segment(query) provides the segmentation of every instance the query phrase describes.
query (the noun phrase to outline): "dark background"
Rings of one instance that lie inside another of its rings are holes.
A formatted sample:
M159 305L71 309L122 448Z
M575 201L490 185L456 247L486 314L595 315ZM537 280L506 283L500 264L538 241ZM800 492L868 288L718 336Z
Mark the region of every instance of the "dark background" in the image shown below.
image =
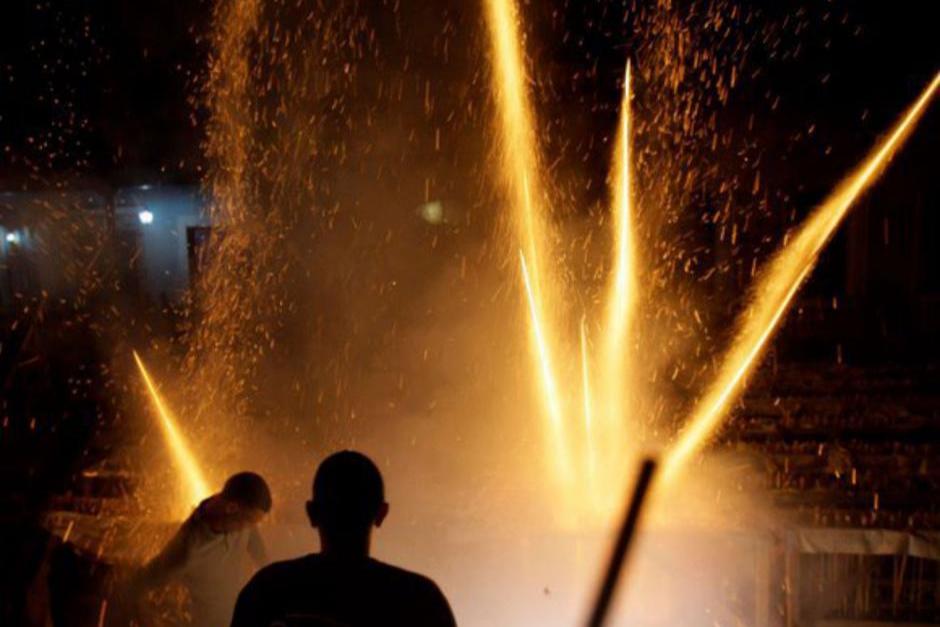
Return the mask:
M51 177L69 172L108 177L154 172L199 181L203 119L196 104L207 58L211 3L206 1L133 3L110 0L65 2L12 0L0 7L0 131L3 145L4 179ZM759 78L740 81L727 106L727 115L744 121L753 113L760 117L777 101L772 118L758 137L764 151L783 156L802 167L782 167L806 189L826 189L933 76L940 60L934 29L937 7L931 2L871 2L739 3L744 13L755 16L734 25L742 32L715 47L733 47L738 40L758 40L748 60L750 69L761 68ZM530 46L537 60L550 61L569 77L570 87L553 91L551 111L574 116L586 104L603 113L583 122L598 129L609 128L619 102L619 81L627 55L638 56L629 33L638 13L656 10L648 3L566 2L528 5L523 8L536 36L551 35ZM480 19L474 3L443 4L442 12L460 15L460 30L451 36L460 45L479 36ZM906 152L927 155L937 138L934 112ZM408 41L408 13L418 13L420 3L402 2L398 8L401 42ZM380 20L393 13L389 3L367 3L362 10ZM814 141L794 141L797 129L805 132L814 124ZM596 151L598 160L608 159L602 151Z
M719 63L740 67L735 88L719 103L703 88L695 103L715 113L718 128L730 135L727 151L709 158L737 179L735 205L756 216L772 216L764 226L775 242L853 166L939 69L940 59L934 28L937 9L933 2L828 1L824 2L733 2L683 6L684 26L704 32L697 44L710 49ZM68 181L94 181L111 186L159 182L202 183L206 174L204 84L209 56L212 5L209 1L136 3L101 0L68 2L5 2L0 9L0 183L2 189L44 188ZM653 2L523 3L528 51L532 62L545 154L558 157L557 178L576 190L577 206L588 207L604 200L611 128L615 127L624 62L629 57L640 65L636 104L641 120L652 117L668 96L652 93L641 75L657 75L648 51L654 38L634 36L638 29L649 28L662 8ZM440 19L430 19L421 2L363 3L359 9L381 42L379 73L401 67L401 57L424 39L444 37L453 49L468 50L456 64L435 66L473 79L479 97L486 99L480 64L466 61L481 50L482 18L476 4L453 1L436 7ZM891 170L868 199L880 206L937 205L940 183L933 175L940 115L933 106ZM924 210L915 268L901 268L916 290L937 292L938 238L937 211ZM809 289L822 296L843 295L848 284L845 234L839 233ZM705 192L702 198L679 200L704 214L725 200ZM694 220L675 247L710 247L712 242L687 241L687 234L709 232ZM677 172L696 167L701 151L695 145L686 152L693 157L669 165ZM708 33L706 19L727 12L726 32ZM762 200L749 193L752 172L759 172ZM701 272L714 264L714 250L697 261ZM738 275L752 260L741 254ZM447 34L437 34L435 24L447 24ZM703 113L692 122L705 128Z

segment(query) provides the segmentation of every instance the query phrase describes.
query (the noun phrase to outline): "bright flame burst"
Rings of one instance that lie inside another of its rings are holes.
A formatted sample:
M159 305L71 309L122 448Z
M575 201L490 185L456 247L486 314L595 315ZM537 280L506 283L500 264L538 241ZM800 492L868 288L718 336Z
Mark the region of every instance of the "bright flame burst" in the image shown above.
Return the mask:
M164 439L178 469L185 481L189 496L190 503L194 506L212 494L202 472L183 435L177 426L177 422L172 413L164 402L139 355L133 350L133 356L156 409Z
M606 296L606 315L603 327L600 387L592 385L587 322L582 318L580 328L581 386L584 463L575 464L576 441L569 438L566 412L568 395L559 391L552 354L562 338L561 329L550 325L551 302L545 286L546 274L536 261L546 257L543 218L537 215L530 192L530 182L539 180L537 153L519 43L517 8L512 0L486 0L486 12L494 65L493 83L497 98L505 184L510 193L517 228L523 247L520 253L522 277L527 300L535 369L541 381L552 449L562 483L570 483L578 471L586 474L588 493L594 496L593 505L606 512L617 498L631 438L636 439L640 421L628 415L637 378L631 370L631 327L637 304L637 260L631 171L630 66L626 69L612 187L612 209L614 233L613 265ZM691 419L667 454L662 483L672 480L718 429L733 399L779 324L804 279L808 276L824 246L858 197L874 182L913 128L940 84L939 73L889 134L853 173L812 213L789 244L777 254L757 279L751 303L739 321L737 334L716 377L692 412Z

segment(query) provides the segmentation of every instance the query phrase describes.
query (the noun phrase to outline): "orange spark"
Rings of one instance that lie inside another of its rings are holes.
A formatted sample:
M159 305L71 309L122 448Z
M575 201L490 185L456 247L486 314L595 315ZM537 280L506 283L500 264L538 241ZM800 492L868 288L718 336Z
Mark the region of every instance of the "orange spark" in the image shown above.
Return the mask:
M681 434L668 456L661 476L665 480L673 479L693 454L703 446L716 430L727 412L727 408L782 318L802 282L811 271L821 251L858 197L874 182L913 128L940 84L940 72L887 136L857 169L850 174L821 205L814 210L791 243L781 250L761 274L752 293L751 304L739 323L739 330L716 378L694 409L689 425Z
M135 350L133 356L157 411L165 441L179 470L186 482L191 504L196 504L210 496L211 492L201 470L184 437L177 427L177 421L162 399L143 362Z

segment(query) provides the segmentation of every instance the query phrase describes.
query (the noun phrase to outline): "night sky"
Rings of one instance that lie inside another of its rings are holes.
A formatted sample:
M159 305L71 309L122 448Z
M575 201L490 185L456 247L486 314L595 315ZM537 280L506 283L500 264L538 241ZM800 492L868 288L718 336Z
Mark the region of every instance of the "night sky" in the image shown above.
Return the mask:
M3 182L8 186L41 185L74 175L122 182L157 177L195 181L201 178L204 114L197 105L207 60L211 3L206 0L146 3L106 0L69 2L9 0L0 7L0 135L3 146ZM936 42L935 3L865 1L736 3L755 19L739 20L742 39L760 39L763 28L779 41L753 47L748 64L763 69L759 77L741 81L725 108L726 114L745 125L750 114L758 115L759 143L768 156L780 155L806 167L785 169L809 190L822 189L859 156L940 67L940 47ZM534 35L530 54L539 61L551 60L553 72L571 75L570 88L556 91L548 107L555 116L580 111L586 101L600 113L581 122L589 132L610 124L618 101L619 78L626 55L640 56L631 46L630 29L639 23L632 17L652 3L568 2L530 3L523 9ZM391 3L363 3L363 11L375 22L395 13L402 26L384 33L397 32L397 48L407 47L410 15L418 13L415 2ZM462 31L453 35L458 43L478 41L483 25L475 2L442 2L440 11L460 14ZM932 111L906 153L928 156L936 148L938 112ZM811 126L813 136L794 142L794 137ZM608 156L599 150L593 157L601 163Z
M164 171L170 176L197 179L200 133L192 102L205 61L205 51L199 40L208 22L209 4L201 1L142 3L107 0L88 2L25 2L14 0L0 6L0 54L3 89L0 93L0 136L3 142L5 172L3 178L16 185L28 180L40 185L72 176L119 178L149 177Z

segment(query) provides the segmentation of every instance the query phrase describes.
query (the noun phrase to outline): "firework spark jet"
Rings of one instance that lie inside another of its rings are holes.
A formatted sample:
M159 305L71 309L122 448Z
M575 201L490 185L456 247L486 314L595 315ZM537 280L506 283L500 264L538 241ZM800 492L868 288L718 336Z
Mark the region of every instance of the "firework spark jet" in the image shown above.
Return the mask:
M536 282L536 295L540 297L543 274L541 270L543 226L534 206L532 196L533 190L538 198L541 190L537 161L537 152L531 110L525 87L525 73L520 50L517 28L518 16L513 0L486 0L487 16L495 65L493 80L498 102L501 135L503 139L501 153L505 168L505 183L511 192L518 227L523 235L525 254L531 266L533 278Z
M549 280L555 276L541 263L546 257L544 220L534 199L543 198L531 109L525 89L525 73L519 41L517 8L513 0L486 0L486 14L493 59L493 84L497 99L504 183L510 192L516 229L521 243L520 262L528 309L534 365L540 379L547 420L551 451L563 483L570 482L576 472L586 471L592 493L597 495L619 484L621 464L626 458L627 431L624 410L630 393L629 336L636 300L636 264L631 172L630 67L626 68L612 188L612 211L614 225L613 266L608 286L600 346L601 352L597 405L592 398L594 389L589 366L587 322L583 320L580 329L583 408L583 428L586 468L575 466L571 427L566 420L565 402L571 398L559 389L553 356L561 342L560 332L548 314L556 285Z
M610 449L604 457L612 460L624 459L624 449L628 436L625 423L625 410L633 375L629 367L629 338L636 300L636 263L631 172L631 73L629 62L625 71L618 140L614 156L615 167L613 179L612 209L614 232L613 252L614 262L607 295L607 318L604 330L603 365L604 378L603 383L604 426L603 439ZM616 463L610 470L619 476L621 468Z
M188 497L192 504L197 504L212 494L201 469L178 427L177 422L172 413L164 402L139 355L133 350L133 356L150 395L158 416L164 439L180 472L184 479L188 490Z
M516 227L522 235L522 269L525 282L533 341L533 352L546 396L545 402L550 416L552 446L556 464L565 479L571 479L571 465L561 400L558 396L550 345L553 341L547 314L545 281L547 274L541 264L544 254L544 225L533 200L542 197L531 111L525 87L525 72L518 43L517 12L513 0L486 0L486 15L494 61L493 79L499 108L499 118L502 141L501 154L504 165L504 182L510 193Z
M676 443L669 453L662 475L665 481L673 480L694 453L700 449L716 431L747 374L751 371L767 342L779 324L801 284L811 271L820 253L857 198L873 183L913 129L940 84L939 72L916 101L886 137L856 170L849 175L822 204L816 208L790 243L777 254L760 275L752 292L751 303L739 322L737 334L714 381L695 407L688 425L680 434Z
M592 483L596 475L597 469L597 456L594 429L593 404L591 380L586 322L586 318L582 316L580 327L580 338L583 408L585 447L588 458L588 473Z
M521 242L520 256L532 336L535 369L541 379L552 451L564 484L570 482L575 471L586 472L592 494L615 493L624 463L629 457L631 430L640 424L628 422L627 408L639 398L636 369L631 367L631 336L638 299L636 233L632 186L631 123L631 71L627 64L612 180L613 263L604 299L604 320L599 329L601 357L595 382L590 371L589 326L583 318L580 329L584 448L585 461L575 457L565 413L565 402L572 397L559 387L552 356L565 338L546 314L551 310L543 295L548 286L555 297L561 288L549 280L540 260L545 258L544 225L533 198L542 198L532 117L524 86L524 72L517 25L518 15L514 0L485 0L492 52L494 89L497 95L502 143L503 175L513 201L516 229ZM810 216L789 244L772 259L756 280L747 309L737 324L737 332L713 382L708 386L667 455L661 477L667 483L712 436L815 263L818 256L859 195L873 183L916 124L940 84L939 74L875 150Z
M567 473L570 467L569 453L564 435L563 415L557 386L551 366L552 362L550 350L537 309L537 301L524 253L520 249L520 264L529 308L532 331L532 335L538 358L547 406L555 435L553 442L556 447L555 454L560 466Z

